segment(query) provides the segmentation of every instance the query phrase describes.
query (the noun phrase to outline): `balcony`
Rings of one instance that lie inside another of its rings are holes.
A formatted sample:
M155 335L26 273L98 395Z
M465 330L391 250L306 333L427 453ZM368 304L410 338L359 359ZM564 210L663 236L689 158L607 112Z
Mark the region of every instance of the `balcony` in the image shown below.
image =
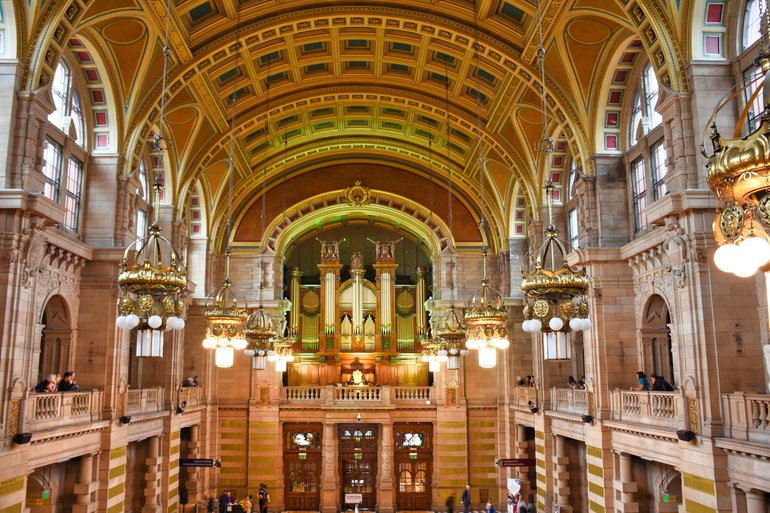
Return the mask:
M310 405L330 408L362 406L371 407L388 407L416 405L426 405L433 400L433 391L431 386L377 386L351 387L329 385L325 386L291 386L283 387L282 392L281 403L287 405Z
M184 402L186 408L194 408L202 406L205 406L206 402L204 391L202 387L183 387L178 390L178 400L180 405Z
M161 387L155 387L153 388L129 389L125 395L124 411L126 415L144 414L148 414L160 412L164 411L164 389Z
M102 404L102 391L98 390L87 391L46 393L31 393L26 400L25 429L31 433L52 431L90 423L101 420Z
M611 392L611 414L613 420L671 429L682 429L686 427L686 400L681 390L672 392L630 391L616 389Z
M723 394L722 399L726 425L725 430L726 435L734 439L770 445L770 394L748 394L741 392L736 392L731 394Z
M551 387L550 410L577 415L586 415L590 414L590 395L588 391L584 389L574 389L566 387Z
M532 406L537 406L537 389L533 386L520 386L518 385L513 388L512 400L514 406L521 407L528 409Z

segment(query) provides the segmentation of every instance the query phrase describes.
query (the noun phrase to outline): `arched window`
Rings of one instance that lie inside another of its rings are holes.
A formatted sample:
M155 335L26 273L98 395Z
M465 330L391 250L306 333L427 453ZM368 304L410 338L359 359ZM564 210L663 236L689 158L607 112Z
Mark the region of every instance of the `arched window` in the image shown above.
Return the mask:
M67 135L69 135L70 126L73 125L75 130L74 139L77 144L82 147L85 141L84 132L83 118L80 101L76 91L74 90L72 80L72 74L68 66L64 63L60 62L55 73L51 87L51 91L55 110L48 117L49 122Z
M760 7L763 0L748 0L744 14L743 27L743 43L742 50L746 50L760 38L761 19L760 12Z
M658 101L659 89L657 77L650 63L648 63L644 70L643 81L643 87L645 98L646 113L645 113L649 120L649 126L646 131L648 131L659 125L662 121L662 116L654 109Z
M642 132L640 130L640 124L642 121L642 112L641 95L637 93L634 100L633 108L631 117L629 137L629 147L633 146L639 141L639 136Z

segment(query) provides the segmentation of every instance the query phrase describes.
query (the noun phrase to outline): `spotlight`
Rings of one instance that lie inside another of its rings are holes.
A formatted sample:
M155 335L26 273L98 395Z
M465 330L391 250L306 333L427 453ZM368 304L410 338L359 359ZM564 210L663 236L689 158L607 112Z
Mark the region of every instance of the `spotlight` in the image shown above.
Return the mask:
M30 442L32 437L32 433L15 433L12 438L14 443L19 445L26 444Z
M119 418L121 424L128 424L132 421L131 420L132 417L128 415L124 415Z
M582 415L582 417L581 417L584 423L588 424L592 423L593 419L594 418L590 415Z
M689 430L677 430L677 436L679 440L687 442L691 442L691 441L695 440L696 435L693 431Z

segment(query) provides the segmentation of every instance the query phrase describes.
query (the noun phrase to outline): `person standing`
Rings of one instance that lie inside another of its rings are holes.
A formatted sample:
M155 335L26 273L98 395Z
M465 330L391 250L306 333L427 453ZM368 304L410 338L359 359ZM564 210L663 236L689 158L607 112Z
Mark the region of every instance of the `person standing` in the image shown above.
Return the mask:
M470 511L470 505L471 501L470 492L470 486L468 483L461 497L461 501L463 505L464 509L464 513L469 513Z
M230 498L227 490L225 490L219 498L219 513L226 513L228 509L229 503L230 505L229 498Z
M451 492L447 499L445 504L447 509L447 513L454 513L455 501L455 492Z
M260 513L267 513L268 509L269 501L269 494L267 490L267 484L262 483L259 490L258 497L258 501L259 509Z

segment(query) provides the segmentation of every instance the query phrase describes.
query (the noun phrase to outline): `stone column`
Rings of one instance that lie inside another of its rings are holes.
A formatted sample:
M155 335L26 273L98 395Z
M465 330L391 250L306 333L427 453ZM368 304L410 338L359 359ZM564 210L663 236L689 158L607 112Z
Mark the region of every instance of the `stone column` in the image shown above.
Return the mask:
M614 489L620 492L620 500L616 502L616 507L619 512L636 513L639 509L639 505L636 503L635 494L638 490L638 484L633 480L632 469L632 456L626 453L619 453L619 479L614 482Z
M555 452L553 460L555 467L554 483L555 495L555 501L560 507L561 513L572 513L573 509L569 501L570 494L569 471L569 459L566 454L565 437L558 435L555 438Z
M747 504L747 513L766 513L768 503L766 494L762 490L750 489L745 491Z
M526 441L526 426L521 424L517 425L516 448L516 458L525 459L529 458L528 445ZM520 494L526 499L530 492L531 484L528 478L529 472L529 467L518 467L516 470L517 477L520 481L521 485Z
M159 497L161 486L160 482L162 457L160 454L160 436L153 436L149 438L149 444L148 455L146 460L145 487L145 504L141 511L143 513L158 513L161 511Z
M425 302L427 298L426 295L426 288L425 277L428 271L423 267L417 267L415 274L417 279L416 294L416 323L417 333L420 337L426 334L426 313Z
M292 268L290 271L291 282L290 283L290 296L291 306L289 320L290 337L291 336L296 338L299 334L300 310L300 278L303 272L296 268Z
M382 424L382 449L380 455L380 467L377 504L380 513L393 513L395 510L395 493L392 468L393 458L393 433L392 424Z
M94 458L92 454L80 456L78 476L78 482L74 485L75 503L72 509L73 513L93 513L96 509L96 503L93 499L93 493L97 491L98 481L94 481L93 477L94 469Z
M335 424L325 424L323 435L323 454L321 478L321 488L320 509L321 513L337 513L338 509L339 493L339 488L337 466L336 437Z
M199 489L199 472L197 467L187 467L187 477L186 486L188 490L188 496L191 504L195 504L200 498L198 497ZM195 459L200 457L199 443L200 429L200 425L193 425L190 429L190 439L188 443L188 458Z

